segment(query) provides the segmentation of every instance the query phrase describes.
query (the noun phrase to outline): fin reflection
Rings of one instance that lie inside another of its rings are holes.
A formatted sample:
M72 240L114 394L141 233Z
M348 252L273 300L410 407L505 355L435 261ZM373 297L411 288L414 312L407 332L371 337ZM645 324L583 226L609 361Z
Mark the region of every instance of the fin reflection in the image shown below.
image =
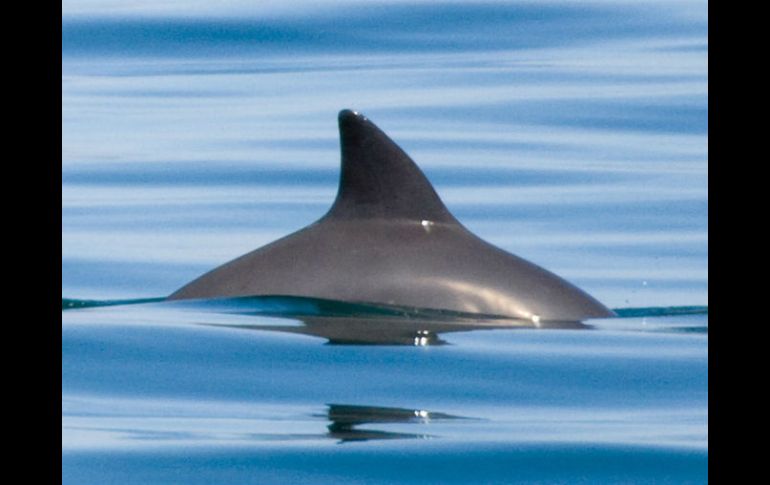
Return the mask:
M441 413L430 412L425 410L336 404L329 404L327 416L331 422L328 426L328 436L337 440L341 443L357 441L392 439L427 439L433 437L426 434L389 432L385 431L368 429L359 429L358 426L368 424L425 424L432 421L463 419L467 418Z
M389 345L422 346L447 345L446 341L441 338L440 334L463 331L522 328L540 328L585 329L590 327L579 322L541 322L536 326L530 322L519 320L453 320L449 318L438 320L419 319L406 317L400 318L324 317L300 317L301 325L297 326L277 325L245 325L205 324L212 326L257 330L264 330L309 335L327 339L327 345Z
M580 322L506 318L496 315L482 315L443 310L364 303L354 303L320 299L278 295L168 302L163 304L215 313L259 317L279 317L293 322L300 321L300 325L275 324L265 319L255 318L254 323L248 322L235 324L200 321L201 325L251 330L274 331L315 336L326 339L329 345L394 345L417 346L446 345L446 341L441 338L441 334L464 331L520 328L531 329L587 329L592 327Z
M424 431L423 424L446 422L452 420L473 420L468 418L418 409L339 404L326 404L326 411L296 414L289 411L271 411L246 418L219 419L211 416L202 416L166 414L159 412L151 415L139 414L132 416L90 415L65 417L62 426L63 433L87 448L110 446L118 447L157 446L171 447L272 442L306 442L335 440L339 443L394 439L428 439L436 436L418 432L390 431L360 427L367 425L378 427L389 425L413 425L419 431Z

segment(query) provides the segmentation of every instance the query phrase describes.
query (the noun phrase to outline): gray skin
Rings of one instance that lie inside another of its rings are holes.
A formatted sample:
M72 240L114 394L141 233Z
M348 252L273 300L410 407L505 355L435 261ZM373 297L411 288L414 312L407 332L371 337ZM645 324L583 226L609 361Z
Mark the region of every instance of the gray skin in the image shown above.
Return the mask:
M341 148L341 177L337 198L327 214L311 225L212 270L170 295L170 300L261 295L288 295L421 308L430 308L527 320L535 323L551 321L579 321L590 318L613 317L614 313L588 294L547 270L485 242L462 226L448 211L423 173L405 152L367 118L349 109L339 113Z

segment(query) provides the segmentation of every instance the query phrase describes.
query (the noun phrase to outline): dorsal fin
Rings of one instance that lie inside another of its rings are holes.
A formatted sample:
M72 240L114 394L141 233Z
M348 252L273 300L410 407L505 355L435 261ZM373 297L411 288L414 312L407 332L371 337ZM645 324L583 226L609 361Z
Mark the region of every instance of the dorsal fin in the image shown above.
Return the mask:
M439 222L456 222L455 218L451 215L423 173L410 157L383 132L362 114L348 110L339 112L339 123L341 147L341 174L337 198L324 219L343 219L366 218L424 220Z

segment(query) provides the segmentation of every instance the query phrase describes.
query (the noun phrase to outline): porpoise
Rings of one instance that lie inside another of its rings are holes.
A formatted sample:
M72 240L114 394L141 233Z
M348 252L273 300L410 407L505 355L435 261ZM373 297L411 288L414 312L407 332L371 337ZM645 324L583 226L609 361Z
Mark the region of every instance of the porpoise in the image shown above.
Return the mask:
M534 323L553 321L581 321L585 319L611 317L616 315L594 298L560 277L532 263L492 245L470 232L448 210L426 177L411 158L379 128L362 114L344 109L338 116L341 146L341 175L336 200L325 215L307 227L228 262L195 279L169 296L169 300L264 295L301 296L343 301L433 309L528 320Z

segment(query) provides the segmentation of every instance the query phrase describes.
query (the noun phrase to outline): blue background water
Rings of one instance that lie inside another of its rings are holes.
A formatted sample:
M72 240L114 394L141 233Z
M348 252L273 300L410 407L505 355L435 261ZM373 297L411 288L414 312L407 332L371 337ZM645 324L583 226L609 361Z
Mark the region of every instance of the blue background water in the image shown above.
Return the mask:
M612 308L708 305L707 169L707 6L705 2L326 2L268 2L256 7L247 2L62 2L62 297L85 299L162 297L210 268L316 220L335 197L339 166L336 112L345 107L362 111L401 145L421 166L450 210L470 229L490 242L564 276ZM297 326L296 320L149 303L73 310L62 312L63 475L65 483L460 482L704 482L707 456L707 315L651 316L592 322L596 330L489 330L441 334L446 346L334 346L315 336L196 324ZM340 433L327 428L340 405L355 406L366 422ZM398 412L415 414L413 419L387 419Z

